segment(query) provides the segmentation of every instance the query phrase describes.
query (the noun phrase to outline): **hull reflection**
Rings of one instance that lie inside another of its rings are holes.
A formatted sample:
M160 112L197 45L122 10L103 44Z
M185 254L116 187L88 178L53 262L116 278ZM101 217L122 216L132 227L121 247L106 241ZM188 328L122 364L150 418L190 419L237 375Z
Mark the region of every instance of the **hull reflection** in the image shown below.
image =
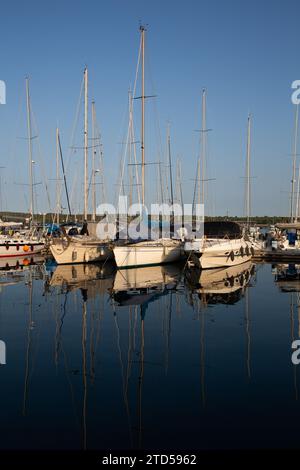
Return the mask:
M280 264L273 268L273 271L275 275L275 281L277 285L282 292L300 292L300 266L293 263L288 264Z
M172 265L151 266L142 268L134 268L124 271L117 270L115 277L112 292L112 296L119 306L134 305L140 305L155 299L160 295L162 295L170 290L175 289L181 277L181 265L172 264Z
M92 264L58 265L54 271L49 282L49 287L61 287L65 290L69 291L79 289L86 289L89 294L95 295L98 293L104 293L108 291L112 288L115 269L114 265L111 263L107 263L103 264Z
M0 258L0 286L3 287L10 285L13 285L19 282L23 281L26 272L29 272L35 265L38 270L44 262L44 257L37 255L31 256L16 258ZM37 272L34 273L37 274Z
M239 300L244 290L249 283L254 271L254 267L253 262L249 261L244 264L221 269L205 270L194 269L186 272L185 279L187 288L195 293L198 293L202 300L206 303L228 303L233 304Z

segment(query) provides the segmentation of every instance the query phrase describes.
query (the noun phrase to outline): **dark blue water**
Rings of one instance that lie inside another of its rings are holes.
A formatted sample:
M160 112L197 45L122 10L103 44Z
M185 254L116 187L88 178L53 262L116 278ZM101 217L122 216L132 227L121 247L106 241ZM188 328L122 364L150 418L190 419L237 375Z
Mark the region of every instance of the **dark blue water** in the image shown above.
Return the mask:
M271 265L244 266L232 271L214 272L206 278L196 273L185 274L180 266L138 269L116 274L111 266L68 266L48 269L42 264L29 267L20 272L9 271L0 273L0 339L6 343L6 365L0 365L0 448L5 449L129 449L133 448L172 449L291 448L300 447L300 368L291 363L291 342L299 337L300 300L298 292L284 292L284 283L276 283Z

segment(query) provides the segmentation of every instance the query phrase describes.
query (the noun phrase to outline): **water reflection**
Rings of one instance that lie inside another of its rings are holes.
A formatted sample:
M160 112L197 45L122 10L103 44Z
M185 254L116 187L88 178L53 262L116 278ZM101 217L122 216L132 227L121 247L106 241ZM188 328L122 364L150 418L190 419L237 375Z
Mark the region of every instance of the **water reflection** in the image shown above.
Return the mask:
M15 257L0 258L0 290L6 286L13 285L24 280L25 273L34 271L36 276L38 276L38 272L44 269L44 257L37 255L31 257L27 257L13 258Z
M240 265L227 268L223 268L204 270L194 269L186 271L185 277L186 279L186 284L192 295L196 293L204 304L211 304L218 303L233 304L239 301L245 291L246 286L249 284L251 277L254 274L255 266L249 261Z
M275 281L277 285L282 292L300 292L300 266L293 263L287 264L280 264L273 266L273 273L275 277Z
M300 339L300 265L293 263L287 263L283 264L272 265L272 272L274 276L274 280L280 291L285 294L289 294L290 327L291 344L296 339ZM297 368L294 364L293 369L293 375L295 399L298 400L298 394Z
M182 271L182 266L174 264L170 265L162 266L152 266L141 268L136 268L125 270L118 270L115 275L112 292L111 293L113 298L119 306L140 305L156 300L160 296L168 293L171 289L175 289L180 280Z
M158 266L116 271L113 265L63 265L55 267L42 263L23 268L21 281L11 287L7 286L0 291L1 335L8 345L13 344L7 365L0 370L3 376L3 386L0 392L0 411L4 419L0 426L0 447L70 448L165 448L213 448L255 445L259 440L272 446L280 438L285 439L286 426L280 427L280 421L273 422L274 430L268 435L263 415L271 421L275 408L283 407L287 417L285 426L291 416L300 417L300 410L290 400L297 400L297 369L289 362L290 341L299 335L300 302L295 293L290 299L277 288L279 279L272 277L270 266L256 267L250 263L225 269L203 271L187 270L185 265ZM289 388L291 382L296 392L291 394ZM272 385L280 380L279 390ZM5 434L8 427L14 431L9 435Z
M61 287L62 291L71 291L75 289L82 289L82 295L88 298L88 296L95 296L98 294L107 292L112 288L115 271L115 266L111 263L107 263L105 264L90 264L58 265L53 272L51 272L48 280L47 287Z
M43 264L44 262L44 257L43 257L39 255L35 255L30 257L25 256L19 258L17 257L9 257L5 258L5 257L0 258L0 273L1 275L6 272L12 272L21 271L33 265Z
M118 306L143 305L155 300L160 296L168 293L172 290L186 290L189 295L197 294L204 304L212 304L217 303L234 304L241 299L250 280L255 271L255 266L250 261L240 265L228 268L212 269L208 270L188 269L184 266L175 264L162 266L153 266L123 270L116 270L113 264L59 265L50 275L48 282L48 287L61 287L62 291L70 291L76 289L86 290L85 295L96 295L102 293L108 293Z

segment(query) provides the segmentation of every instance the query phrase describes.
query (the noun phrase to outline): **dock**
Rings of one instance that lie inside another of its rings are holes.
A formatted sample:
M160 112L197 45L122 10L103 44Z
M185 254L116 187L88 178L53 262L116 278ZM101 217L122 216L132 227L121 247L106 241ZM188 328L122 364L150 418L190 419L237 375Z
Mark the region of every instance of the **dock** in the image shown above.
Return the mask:
M264 249L256 250L255 251L253 258L254 261L278 262L296 263L300 263L300 250L279 250L277 249L273 250L269 248Z

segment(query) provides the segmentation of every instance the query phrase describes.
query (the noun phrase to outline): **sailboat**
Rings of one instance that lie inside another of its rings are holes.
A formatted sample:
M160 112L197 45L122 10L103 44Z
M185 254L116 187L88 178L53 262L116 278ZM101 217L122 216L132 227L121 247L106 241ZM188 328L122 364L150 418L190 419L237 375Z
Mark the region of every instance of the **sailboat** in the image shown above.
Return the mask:
M36 234L32 224L31 229L28 233L15 233L14 236L6 235L0 235L0 258L27 256L36 254L41 252L44 247L44 241L39 233ZM28 145L29 168L30 206L31 223L33 224L34 218L34 204L33 181L33 169L32 148L31 117L31 110L29 86L29 79L26 77L26 93L27 115ZM10 226L15 226L19 224L14 223Z
M196 265L200 264L201 268L205 269L239 265L250 260L254 253L254 249L249 241L245 239L242 229L236 222L204 222L204 235L200 238L195 238L185 242L185 250L189 257L196 261ZM204 177L205 167L206 133L208 129L206 129L206 90L204 89L202 95L202 138L201 163L199 158L197 169L197 178L195 182L194 201L196 196L196 188L200 181L200 168L202 168L201 189L201 197L199 202L204 204ZM248 116L248 127L247 156L249 156L250 148L250 119Z
M50 248L52 254L58 264L83 263L105 261L112 258L112 251L110 247L110 240L98 240L96 233L96 222L91 222L87 224L87 232L84 234L70 236L66 234L58 238L52 238ZM87 220L88 210L88 71L86 66L84 73L84 158L84 219ZM93 191L96 189L93 184ZM96 170L93 167L93 172Z
M182 244L181 240L164 237L156 240L129 241L126 243L115 244L113 250L116 263L119 269L141 266L145 266L163 264L177 261L183 256ZM141 102L142 106L141 115L142 124L141 129L141 154L142 160L141 164L142 186L142 205L145 206L145 97L145 27L140 26L141 39L140 48L142 55L142 89Z

